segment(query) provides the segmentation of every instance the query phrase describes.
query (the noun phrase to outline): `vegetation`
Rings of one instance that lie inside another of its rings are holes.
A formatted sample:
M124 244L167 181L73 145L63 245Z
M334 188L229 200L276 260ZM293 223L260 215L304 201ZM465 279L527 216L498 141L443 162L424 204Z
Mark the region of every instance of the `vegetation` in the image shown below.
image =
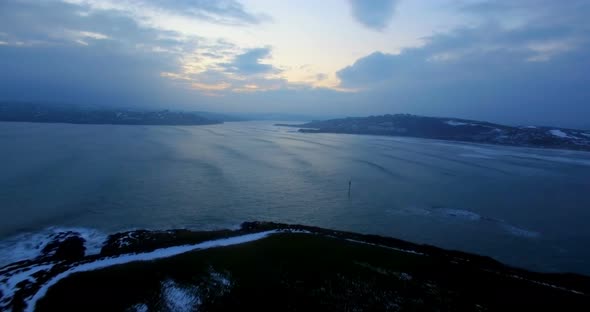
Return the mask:
M586 311L590 308L590 280L583 276L534 273L507 267L489 258L414 244L390 238L334 231L310 227L268 223L246 223L234 235L272 229L280 229L285 231L257 241L238 245L190 252L162 260L130 263L100 270L74 274L53 286L37 306L39 311L122 311L139 310L160 311L179 309L170 304L180 303L185 308L180 310L219 311L223 310L286 311L484 311L541 310ZM185 242L190 241L190 231L170 232L169 238L180 233ZM210 237L193 231L195 242ZM214 232L213 237L226 237L228 232ZM109 243L120 245L122 236ZM153 248L140 244L135 249ZM161 239L167 235L157 232Z

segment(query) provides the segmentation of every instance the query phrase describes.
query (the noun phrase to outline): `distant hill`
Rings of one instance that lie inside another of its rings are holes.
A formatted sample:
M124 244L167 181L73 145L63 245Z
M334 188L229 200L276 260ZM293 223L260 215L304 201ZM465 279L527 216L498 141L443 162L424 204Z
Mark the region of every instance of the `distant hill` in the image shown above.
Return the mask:
M167 110L155 111L125 110L92 108L75 106L53 105L45 104L0 102L0 121L23 122L60 123L83 124L109 124L132 125L201 125L223 123L220 121L207 118L195 113L185 112L176 112Z
M335 118L335 116L315 116L298 114L278 113L255 113L233 112L218 113L212 112L196 111L195 113L207 118L217 120L230 122L235 121L282 121L299 122L307 120L318 119L322 119Z
M300 132L309 133L335 133L401 136L482 143L534 147L580 150L590 151L590 131L551 127L531 126L514 127L479 121L451 118L427 117L404 114L389 115L360 117L314 121L298 125L284 124L276 124L280 126L298 127Z

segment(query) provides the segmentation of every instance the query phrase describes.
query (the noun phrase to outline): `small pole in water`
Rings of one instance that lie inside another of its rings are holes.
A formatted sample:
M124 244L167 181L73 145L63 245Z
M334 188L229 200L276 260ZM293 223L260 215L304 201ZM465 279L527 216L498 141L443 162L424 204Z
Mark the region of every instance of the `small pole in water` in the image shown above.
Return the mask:
M351 191L351 180L349 180L349 183L348 196L350 199Z

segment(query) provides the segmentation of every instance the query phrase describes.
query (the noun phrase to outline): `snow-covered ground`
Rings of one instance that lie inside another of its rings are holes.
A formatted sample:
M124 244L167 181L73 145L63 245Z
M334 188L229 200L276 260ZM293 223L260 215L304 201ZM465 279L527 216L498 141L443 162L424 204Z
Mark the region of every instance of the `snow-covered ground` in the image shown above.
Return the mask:
M449 120L445 122L447 123L446 124L453 126L457 126L472 125L467 123L466 123L453 120Z
M75 273L96 270L116 265L124 264L137 261L147 261L165 258L192 251L241 244L261 239L281 231L274 230L208 241L196 244L170 247L159 249L149 252L144 253L128 254L112 257L102 258L89 262L82 262L53 277L43 285L39 289L34 295L26 300L27 306L27 311L33 311L38 300L45 296L48 289L63 279ZM0 310L6 310L8 307L13 296L17 290L19 283L26 280L34 281L33 275L38 272L47 271L54 267L57 263L48 262L15 270L6 270L0 277L0 289L2 292L2 298L0 298ZM216 277L220 283L228 283L227 279L221 279L222 275L217 274ZM170 288L170 294L173 295L176 288Z
M550 134L557 137L564 138L573 138L564 132L560 130L556 129L551 129L553 130L549 130Z
M162 282L161 289L162 287L163 300L170 311L185 312L198 311L199 307L202 303L201 299L198 295L198 290L195 286L188 287L184 287L171 280L166 280Z
M54 277L41 287L34 296L27 301L27 311L33 311L38 300L45 296L47 290L58 282L74 273L96 270L116 265L124 264L137 261L147 261L165 258L196 250L227 246L245 243L261 239L279 231L269 231L209 241L193 245L187 245L158 249L151 252L125 255L100 259L95 261L78 265Z
M99 254L108 235L94 229L84 228L74 228L52 227L39 232L22 234L7 238L0 241L0 267L22 260L34 259L42 255L43 249L50 243L56 241L61 241L67 237L76 236L84 239L85 255L92 255ZM72 232L69 236L60 236L62 233Z
M22 282L27 280L33 282L35 281L33 275L38 272L45 271L51 269L55 264L46 264L44 265L39 265L27 267L21 269L16 272L10 272L14 274L8 276L0 275L0 291L2 295L0 303L0 309L4 310L5 306L4 299L11 299L14 295L17 289L17 285Z

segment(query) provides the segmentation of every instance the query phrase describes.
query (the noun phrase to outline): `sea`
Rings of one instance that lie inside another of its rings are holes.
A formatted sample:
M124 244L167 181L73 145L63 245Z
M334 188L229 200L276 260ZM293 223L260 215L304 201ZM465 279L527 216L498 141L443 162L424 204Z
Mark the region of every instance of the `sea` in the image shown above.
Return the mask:
M525 148L400 137L336 134L300 133L294 128L275 126L276 122L254 121L202 126L160 126L86 125L0 122L0 266L35 257L54 233L76 230L86 241L87 252L98 252L110 233L138 229L156 230L184 228L193 230L236 229L242 222L255 220L303 224L341 230L389 236L413 242L485 255L512 266L544 272L573 272L590 276L590 152Z

